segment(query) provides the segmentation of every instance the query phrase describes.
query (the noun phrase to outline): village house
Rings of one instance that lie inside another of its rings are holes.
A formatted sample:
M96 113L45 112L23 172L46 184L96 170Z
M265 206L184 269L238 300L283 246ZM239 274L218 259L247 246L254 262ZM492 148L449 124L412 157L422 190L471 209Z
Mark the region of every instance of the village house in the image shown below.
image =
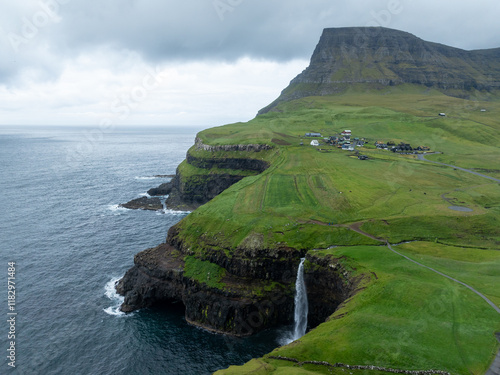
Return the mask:
M318 140L312 140L310 143L311 146L319 146L319 144Z
M399 145L391 148L391 151L394 152L404 152L413 151L413 149L410 144L400 143Z

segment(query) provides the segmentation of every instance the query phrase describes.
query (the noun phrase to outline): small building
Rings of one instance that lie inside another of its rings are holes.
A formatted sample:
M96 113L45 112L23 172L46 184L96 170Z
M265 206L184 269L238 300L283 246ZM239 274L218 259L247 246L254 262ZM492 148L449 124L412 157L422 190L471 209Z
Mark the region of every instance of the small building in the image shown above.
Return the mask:
M488 110L484 109L481 109L481 112L486 112Z
M312 140L310 144L312 146L319 146L319 142L316 140Z
M446 117L446 114L444 113L439 113L439 116L444 117Z
M350 144L345 144L342 146L342 150L347 151L354 151L354 146L353 146Z
M368 156L364 155L359 155L358 158L360 160L368 160Z
M308 137L315 137L319 138L321 137L321 133L316 133L312 132L310 133L306 133L305 136Z
M351 130L344 130L341 134L345 136L345 135L350 136L351 136L351 132L352 134Z

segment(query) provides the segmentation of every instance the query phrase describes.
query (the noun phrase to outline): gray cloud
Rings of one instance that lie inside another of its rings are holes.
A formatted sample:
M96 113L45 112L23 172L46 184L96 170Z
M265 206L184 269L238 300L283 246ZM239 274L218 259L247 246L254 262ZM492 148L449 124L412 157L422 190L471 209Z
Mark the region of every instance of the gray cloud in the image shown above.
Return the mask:
M500 12L500 4L485 0L479 0L465 5L452 0L431 1L397 0L362 0L347 2L336 0L202 0L175 1L171 0L109 0L102 2L86 2L79 0L42 0L6 4L0 18L2 26L0 33L0 82L11 82L27 69L37 70L40 77L50 79L57 76L61 60L73 58L95 48L105 47L115 51L125 50L138 52L145 60L153 62L172 60L188 61L199 60L220 60L233 61L244 56L280 61L288 61L295 58L309 58L324 27L379 25L408 31L424 39L467 49L500 47L500 26L496 17Z

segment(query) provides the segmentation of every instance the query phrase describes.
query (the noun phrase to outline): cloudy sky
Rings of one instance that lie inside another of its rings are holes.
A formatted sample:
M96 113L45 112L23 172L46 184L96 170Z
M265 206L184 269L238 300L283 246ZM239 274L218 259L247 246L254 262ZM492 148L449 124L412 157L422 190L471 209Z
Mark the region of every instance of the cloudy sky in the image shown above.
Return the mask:
M252 119L259 109L269 104L292 79L306 67L323 28L353 26L383 26L407 31L424 39L465 49L500 48L500 2L493 0L460 1L452 0L232 0L110 0L94 1L72 0L22 0L18 1L2 1L0 16L0 124L11 125L98 125L104 123L120 125L194 125L211 126Z

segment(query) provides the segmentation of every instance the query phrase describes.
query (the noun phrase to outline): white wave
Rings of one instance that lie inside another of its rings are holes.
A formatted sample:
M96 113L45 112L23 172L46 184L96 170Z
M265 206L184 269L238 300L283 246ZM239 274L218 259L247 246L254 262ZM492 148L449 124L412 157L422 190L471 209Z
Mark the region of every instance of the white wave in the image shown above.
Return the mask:
M114 316L123 316L126 314L121 311L119 306L117 307L109 307L105 309L102 310L109 315Z
M162 214L160 215L167 214L174 216L187 215L191 213L191 211L178 211L170 209L164 208L163 210L159 211L157 211L157 214Z
M138 180L154 180L158 177L150 176L135 176L135 179Z
M120 310L120 306L124 301L124 297L119 295L116 291L115 287L120 278L112 278L105 286L105 296L111 300L114 305L102 310L109 315L116 316L125 316L126 314Z
M139 194L139 197L144 197L151 198L151 196L146 192L147 193L143 193Z
M108 205L107 208L112 211L116 213L126 212L127 210L127 209L117 204L113 205Z

